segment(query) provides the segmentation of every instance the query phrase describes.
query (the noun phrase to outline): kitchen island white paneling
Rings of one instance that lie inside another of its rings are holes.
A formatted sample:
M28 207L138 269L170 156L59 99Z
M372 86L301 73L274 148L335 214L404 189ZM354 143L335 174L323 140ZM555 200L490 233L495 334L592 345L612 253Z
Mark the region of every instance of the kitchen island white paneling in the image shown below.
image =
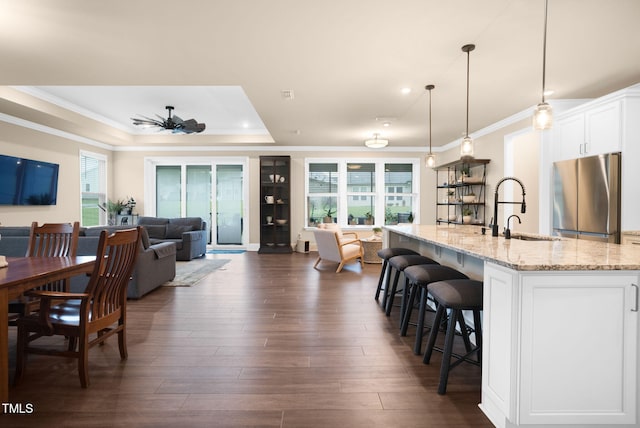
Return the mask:
M484 337L482 395L480 406L494 424L501 427L527 426L600 427L637 427L639 331L638 304L638 282L640 278L640 247L567 239L529 241L482 235L479 227L402 225L385 227L385 245L411 248L484 281L483 333Z

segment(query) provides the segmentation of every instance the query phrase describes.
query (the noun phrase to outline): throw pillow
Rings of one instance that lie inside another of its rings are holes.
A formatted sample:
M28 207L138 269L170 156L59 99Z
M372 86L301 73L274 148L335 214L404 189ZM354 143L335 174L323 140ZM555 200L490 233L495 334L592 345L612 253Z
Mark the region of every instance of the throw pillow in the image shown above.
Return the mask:
M165 237L165 233L166 229L165 225L146 225L144 226L147 231L150 238L155 239L164 239Z
M177 225L170 223L166 225L166 239L181 239L184 232L188 232L193 230L193 227L189 225Z

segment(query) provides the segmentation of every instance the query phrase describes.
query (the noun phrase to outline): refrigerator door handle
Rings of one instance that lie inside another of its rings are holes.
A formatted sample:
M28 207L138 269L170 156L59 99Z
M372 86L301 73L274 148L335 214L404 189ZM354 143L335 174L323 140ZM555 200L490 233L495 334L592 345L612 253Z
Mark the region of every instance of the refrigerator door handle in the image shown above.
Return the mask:
M634 284L631 284L632 286L635 290L635 297L634 308L630 310L633 312L638 312L639 298L639 290L640 292L638 285Z

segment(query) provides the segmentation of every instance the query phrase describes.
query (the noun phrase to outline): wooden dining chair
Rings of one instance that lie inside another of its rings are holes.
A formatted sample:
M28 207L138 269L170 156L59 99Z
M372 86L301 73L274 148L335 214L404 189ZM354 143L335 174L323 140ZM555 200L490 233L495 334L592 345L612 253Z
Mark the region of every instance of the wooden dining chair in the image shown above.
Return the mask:
M25 372L28 354L50 355L77 358L81 386L85 388L89 386L88 365L88 350L117 333L120 356L123 360L127 358L126 339L126 292L136 260L141 232L139 227L135 229L120 230L110 234L105 230L101 232L96 257L95 265L88 284L84 293L75 293L39 290L28 293L40 299L39 312L19 318L17 322L18 328L16 367L14 382L17 386ZM69 338L68 350L52 349L31 346L32 342L44 336L63 335ZM62 299L63 303L54 304Z
M69 223L46 223L39 227L37 221L31 224L30 234L26 256L29 257L55 257L76 256L77 252L79 232L79 222ZM22 295L20 298L10 302L8 310L9 314L16 314L11 320L11 324L15 325L15 318L26 315L37 310L40 304L37 298L30 297ZM61 291L65 292L69 291L69 284L70 278L58 281L49 283L38 288L42 290L57 291Z

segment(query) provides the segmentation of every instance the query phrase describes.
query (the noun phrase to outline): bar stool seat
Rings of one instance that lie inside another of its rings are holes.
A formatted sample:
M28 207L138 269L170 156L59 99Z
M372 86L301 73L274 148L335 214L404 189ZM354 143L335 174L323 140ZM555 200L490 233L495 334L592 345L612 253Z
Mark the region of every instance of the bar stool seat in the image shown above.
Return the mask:
M407 282L403 293L404 311L401 315L401 335L406 336L407 331L416 297L420 295L418 318L416 325L416 335L414 345L414 353L417 355L421 354L423 332L425 328L424 321L428 306L427 301L427 288L430 284L447 280L468 279L468 276L448 266L427 264L423 265L408 266L404 271ZM441 320L434 320L433 328L431 330L438 330Z
M380 294L383 289L383 287L385 276L387 276L386 284L389 284L390 270L387 275L388 267L388 260L392 257L400 255L419 254L415 251L410 249L404 248L395 248L384 248L378 251L377 254L383 261L383 263L375 296L375 300L378 301Z
M446 394L449 371L464 361L481 366L482 335L480 315L483 305L483 282L469 279L457 279L431 283L427 286L428 291L437 303L437 307L434 324L439 324L447 309L450 309L449 319L446 332L444 349L436 348L435 343L439 329L433 328L430 333L423 360L425 364L429 363L433 350L444 352L441 367L438 394ZM466 350L465 356L452 353L456 322L459 326ZM462 310L473 310L475 340L476 346L472 347L469 337L469 331L463 317ZM474 353L478 356L476 360L469 358ZM451 363L451 357L457 358L455 362Z
M439 263L428 257L417 254L411 254L407 255L400 255L389 258L389 272L395 268L395 275L391 285L385 288L382 305L385 310L387 316L390 316L394 301L395 295L398 291L397 290L400 275L408 266L427 264L439 265Z

